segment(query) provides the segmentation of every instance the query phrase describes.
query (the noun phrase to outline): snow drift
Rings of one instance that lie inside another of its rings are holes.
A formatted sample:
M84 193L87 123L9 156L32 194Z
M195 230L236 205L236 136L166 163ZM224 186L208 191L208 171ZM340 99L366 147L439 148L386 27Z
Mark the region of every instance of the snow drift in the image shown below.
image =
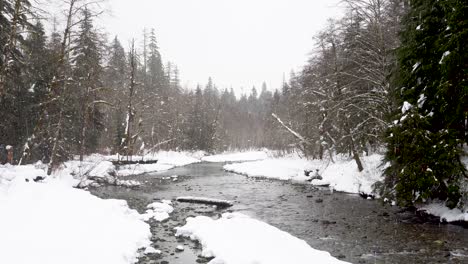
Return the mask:
M291 263L298 264L321 263L346 263L333 257L327 252L314 249L309 246L306 242L263 222L251 218L245 215L238 213L225 213L218 221L205 216L198 216L194 218L188 218L185 226L176 228L178 236L184 236L200 242L203 248L202 256L215 258L208 263L215 264L221 263L226 264L254 263L259 264L280 264Z

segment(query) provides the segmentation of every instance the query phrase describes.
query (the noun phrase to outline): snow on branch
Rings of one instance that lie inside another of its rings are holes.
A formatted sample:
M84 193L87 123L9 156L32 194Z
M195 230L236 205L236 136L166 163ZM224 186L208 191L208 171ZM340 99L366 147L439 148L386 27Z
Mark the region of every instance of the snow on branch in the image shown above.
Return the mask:
M285 128L292 134L302 142L310 145L311 144L308 140L298 133L290 128L274 113L272 113L272 116Z

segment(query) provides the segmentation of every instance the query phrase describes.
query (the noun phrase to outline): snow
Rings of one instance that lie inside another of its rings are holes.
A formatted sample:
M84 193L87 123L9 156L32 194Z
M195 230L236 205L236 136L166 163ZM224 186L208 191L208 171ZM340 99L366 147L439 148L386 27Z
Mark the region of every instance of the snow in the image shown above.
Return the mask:
M413 67L412 72L414 72L421 64L421 62L418 62L414 64Z
M188 218L186 225L176 228L177 232L177 236L189 237L193 240L198 240L202 246L202 256L215 258L208 263L213 264L233 264L244 263L267 264L277 264L292 263L296 264L309 263L346 263L331 256L328 252L320 251L310 247L306 242L295 237L277 228L239 213L224 213L220 219L214 220L205 216L198 216L194 218Z
M406 100L403 104L402 109L402 114L406 114L413 106L408 102Z
M445 51L447 52L444 52L442 56L440 62L439 60L439 64L443 64L444 59L448 56L450 55L450 51Z
M0 247L2 252L0 256L0 263L19 264L29 263L48 264L80 264L85 263L89 264L112 263L118 264L137 263L138 249L149 246L151 234L149 225L142 221L140 215L135 211L128 208L126 201L100 199L83 190L73 188L69 178L52 177L47 179L44 183L26 182L25 179L33 177L38 173L44 171L29 165L16 167L0 166L0 185Z
M89 264L108 263L118 264L137 263L140 249L145 248L145 254L161 254L158 250L149 247L151 235L150 226L144 221L152 218L159 222L167 219L172 211L171 201L166 200L150 204L146 213L141 215L136 211L130 209L125 201L117 200L104 200L92 195L88 192L74 187L98 186L103 183L124 186L135 186L140 183L133 181L126 181L116 178L119 172L112 162L114 157L95 154L85 157L83 161L75 160L67 161L49 177L46 173L47 166L39 162L33 165L14 166L10 165L0 165L0 240L0 263L14 264L19 263L57 264L61 263L78 264L85 263ZM162 151L143 157L145 159L159 159L157 166L150 165L145 167L123 168L127 170L147 172L165 170L199 161L204 152L178 152ZM38 177L44 178L40 183L33 182Z
M311 184L318 185L330 184L335 190L350 193L358 193L362 192L368 194L373 193L373 185L377 182L383 180L383 171L386 166L380 167L384 155L374 154L373 155L360 157L363 165L364 169L361 173L358 170L354 159L344 158L339 159L324 170L322 174L323 180L313 180Z
M272 158L260 161L240 163L230 164L224 166L224 169L227 171L233 172L251 177L261 177L278 179L283 180L293 180L304 181L308 179L304 174L304 169L311 169L314 167L311 161L305 159L295 158Z
M164 151L148 154L144 156L133 156L132 160L136 161L141 160L158 160L158 162L154 164L137 164L121 166L117 172L117 176L124 176L137 175L152 172L156 172L169 170L178 167L200 162L200 158L205 154L202 152L186 152ZM117 155L105 157L110 160L118 160Z
M158 255L162 254L162 251L160 250L158 250L150 246L146 248L144 252L144 254L158 254Z
M180 245L179 244L176 248L177 251L184 251L184 246Z
M145 214L142 215L142 219L146 221L153 219L159 222L161 222L169 218L170 216L169 214L173 212L174 208L170 205L171 203L170 201L164 200L161 202L155 202L147 206L148 209Z
M359 172L354 159L343 157L337 157L335 163L325 160L309 160L297 157L298 158L273 158L260 161L224 165L225 170L245 175L249 177L259 177L272 178L282 180L305 181L309 179L304 173L305 170L312 170L319 169L319 174L324 178L321 180L313 180L311 184L318 185L328 185L332 186L334 190L351 193L357 193L361 192L368 193L373 193L372 185L382 179L383 168L379 168L383 156L378 154L361 157L364 168L364 172Z
M183 166L194 163L200 162L200 157L205 153L201 152L185 152L161 151L149 155L141 156L133 156L131 160L158 160L158 162L153 164L141 164L123 165L117 167L111 163L119 159L117 155L106 156L97 154L84 157L83 162L77 159L65 162L62 168L56 173L59 175L71 175L80 180L79 186L83 188L89 186L97 186L103 183L129 187L133 187L141 185L138 181L124 180L116 178L119 176L125 176L138 175L146 173L164 171L172 169L179 166Z
M465 210L464 212L458 208L452 209L447 208L443 203L431 203L433 204L425 205L419 208L419 210L424 211L429 214L439 217L440 217L441 221L451 222L460 221L468 221L468 211Z
M232 206L233 204L233 202L226 200L217 199L204 197L182 196L184 197L178 197L177 196L176 201L187 202L197 202L201 203L217 205L221 205Z
M231 153L227 153L216 155L203 157L201 160L207 162L227 162L246 161L263 160L267 158L268 158L268 153L265 151L247 151L249 152Z
M427 98L426 97L424 94L421 94L418 100L418 107L421 108L423 107L424 103L425 103Z
M29 180L27 181L32 181L38 176L42 177L46 177L46 172L40 168L40 164L36 165L14 166L9 164L4 165L0 165L0 188L5 185L16 179L20 178L24 181Z

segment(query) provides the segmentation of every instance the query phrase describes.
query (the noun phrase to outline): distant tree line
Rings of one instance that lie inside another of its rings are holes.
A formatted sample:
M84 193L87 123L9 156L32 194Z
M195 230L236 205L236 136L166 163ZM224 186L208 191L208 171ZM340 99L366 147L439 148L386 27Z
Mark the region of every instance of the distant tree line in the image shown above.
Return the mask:
M163 62L159 49L155 29L144 30L139 42L134 41L125 49L116 36L109 44L105 34L96 29L93 21L101 12L97 1L77 0L63 0L63 19L54 22L50 33L45 33L41 11L27 0L0 0L0 134L0 143L14 146L16 160L21 163L41 160L49 164L50 171L67 159L96 152L119 154L129 156L147 151L161 149L205 150L209 152L262 147L284 151L299 149L309 158L333 160L335 154L348 155L354 159L358 170L363 172L362 156L376 152L384 153L389 165L385 173L385 180L376 187L384 196L397 200L404 206L436 198L447 202L448 207L462 206L467 203L467 172L460 159L466 154L468 115L468 60L465 42L468 37L467 4L460 0L345 0L341 2L345 11L343 18L332 20L316 37L316 45L308 62L300 72L293 73L278 91L264 85L236 99L233 89L218 88L212 79L193 90L181 87L180 73L176 64Z
M254 87L250 94L236 98L233 89L219 89L210 77L206 85L200 85L194 90L181 88L180 73L177 65L169 62L164 65L159 49L155 29L144 30L139 42L133 41L126 50L116 36L109 44L105 33L101 32L95 27L94 19L102 13L98 2L83 0L62 0L64 16L54 20L49 33L45 31L42 16L46 14L27 0L0 0L0 45L3 49L0 64L0 144L11 145L15 148L15 159L20 163L42 161L49 164L50 172L64 161L79 155L82 160L85 155L96 152L117 153L124 155L141 154L143 150L170 149L204 150L209 152L257 147L282 148L285 141L270 114L280 107L280 93L269 91L264 83L259 92Z

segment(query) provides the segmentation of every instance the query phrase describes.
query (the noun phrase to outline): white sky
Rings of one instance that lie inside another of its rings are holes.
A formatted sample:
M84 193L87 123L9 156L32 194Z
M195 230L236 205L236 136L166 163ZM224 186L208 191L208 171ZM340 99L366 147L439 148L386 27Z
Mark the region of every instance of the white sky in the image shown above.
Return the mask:
M182 84L192 88L198 83L205 84L210 75L219 88L233 87L237 92L249 92L254 84L259 89L264 80L270 88L279 88L285 73L287 78L292 69L298 69L305 64L309 53L314 46L312 37L325 25L327 19L337 15L337 0L108 0L107 4L112 13L101 19L110 35L118 35L124 46L128 48L129 39L134 38L141 42L143 28L155 28L164 62L171 61L177 64L181 73Z

